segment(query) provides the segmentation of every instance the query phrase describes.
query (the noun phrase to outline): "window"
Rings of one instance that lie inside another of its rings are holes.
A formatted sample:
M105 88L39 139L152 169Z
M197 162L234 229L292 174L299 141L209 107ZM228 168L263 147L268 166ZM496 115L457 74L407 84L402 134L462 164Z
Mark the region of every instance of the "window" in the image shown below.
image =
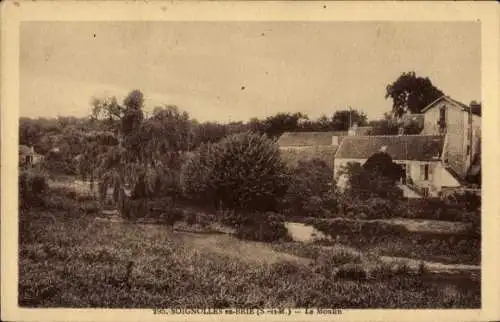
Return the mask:
M441 133L444 133L446 129L446 106L442 106L440 109L439 117L439 121L437 122L439 125L439 129Z
M429 180L430 175L430 171L429 164L423 164L421 165L420 166L420 180L425 180L425 181Z
M406 164L402 163L404 164L400 164L400 165L402 169L400 181L400 183L405 184L407 183L407 168Z

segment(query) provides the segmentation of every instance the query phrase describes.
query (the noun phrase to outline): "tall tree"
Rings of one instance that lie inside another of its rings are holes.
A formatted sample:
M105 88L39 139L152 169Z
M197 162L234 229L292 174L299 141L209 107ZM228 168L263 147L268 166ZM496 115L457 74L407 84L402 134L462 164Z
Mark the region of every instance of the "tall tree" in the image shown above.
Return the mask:
M283 133L289 131L297 131L299 127L300 120L307 119L307 116L299 112L294 114L286 113L277 113L276 115L265 118L266 129L266 133L269 137L273 138L278 137Z
M356 110L352 110L341 110L335 112L332 118L332 130L337 131L347 131L352 124L356 123L360 126L363 126L367 124L367 116L363 112Z
M385 98L391 98L393 102L392 113L398 117L406 113L420 113L423 108L444 94L442 91L432 84L431 80L427 77L416 76L415 72L405 72L398 77L393 83L387 85L386 90Z

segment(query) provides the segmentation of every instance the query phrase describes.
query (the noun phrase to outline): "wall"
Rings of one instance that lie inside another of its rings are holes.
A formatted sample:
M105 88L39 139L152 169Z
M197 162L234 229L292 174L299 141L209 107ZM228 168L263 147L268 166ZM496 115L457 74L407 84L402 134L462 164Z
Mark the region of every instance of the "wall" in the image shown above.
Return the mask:
M405 164L407 168L407 178L411 178L414 186L418 188L429 188L429 196L437 196L443 186L456 187L461 186L456 180L443 166L441 162L410 161L402 160L394 160L395 163L400 164ZM357 162L361 164L365 163L366 159L335 159L334 177L337 179L337 184L340 189L344 189L347 182L347 177L339 175L339 170L350 162ZM421 176L421 166L426 164L429 164L429 176L428 180L424 180Z
M428 110L424 116L424 127L422 134L430 135L435 134L439 134L439 125L436 123L439 121L440 109L442 106L446 106L447 110L446 115L446 126L447 140L446 145L444 148L444 158L447 162L460 176L465 177L468 166L467 165L467 147L468 117L468 113L448 101L444 100L435 104L435 106Z

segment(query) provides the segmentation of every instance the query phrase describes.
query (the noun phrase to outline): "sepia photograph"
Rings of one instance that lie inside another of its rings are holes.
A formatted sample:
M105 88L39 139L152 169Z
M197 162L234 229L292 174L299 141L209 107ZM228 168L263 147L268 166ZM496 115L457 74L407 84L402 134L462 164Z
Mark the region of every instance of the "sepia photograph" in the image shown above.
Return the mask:
M483 95L482 21L298 20L140 20L56 21L20 21L18 40L18 108L15 143L17 195L17 304L20 309L150 309L150 315L265 315L271 318L293 314L294 310L305 309L304 314L335 316L348 309L478 309L484 308L482 202L482 137L483 111L499 108L486 104Z

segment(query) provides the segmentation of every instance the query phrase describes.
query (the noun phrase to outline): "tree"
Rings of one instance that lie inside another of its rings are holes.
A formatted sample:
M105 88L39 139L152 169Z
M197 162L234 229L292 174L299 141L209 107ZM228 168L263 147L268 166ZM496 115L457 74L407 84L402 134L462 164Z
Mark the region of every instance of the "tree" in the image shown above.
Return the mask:
M369 123L372 128L371 133L373 135L397 135L399 131L399 124L397 120L389 113L385 113L383 119L370 121L370 123Z
M392 159L390 155L384 152L379 152L372 155L363 165L364 170L370 173L374 173L393 182L394 182L400 179L402 175L402 167L392 161Z
M266 124L265 128L265 132L269 137L274 138L281 136L282 133L290 131L295 131L299 128L299 124L300 120L307 119L307 116L299 112L291 114L289 113L278 113L273 116L267 117L264 122Z
M397 80L387 86L386 91L385 98L391 98L393 102L392 113L398 117L406 113L420 113L422 109L435 100L444 95L442 91L432 84L431 80L429 78L416 76L415 72L407 72L400 75Z
M277 145L267 137L250 132L229 135L218 143L202 145L196 152L183 166L181 174L181 182L184 193L193 200L206 205L212 202L212 206L243 211L272 211L276 209L279 200L286 191L288 178L286 165L281 159Z
M290 182L287 192L283 199L283 206L286 213L293 216L321 216L330 213L335 207L336 202L335 197L335 184L333 178L333 170L322 160L316 159L305 161L299 161L297 166L292 168Z
M365 126L367 123L367 116L363 112L356 110L341 110L335 112L333 116L331 121L332 125L332 129L335 131L347 131L354 122L360 126Z
M377 155L363 165L356 163L350 163L341 170L340 174L347 176L347 185L344 191L344 195L355 200L364 200L375 197L391 200L395 200L402 197L402 192L396 184L397 176L399 179L400 170L395 170L398 166L389 161L385 156Z

